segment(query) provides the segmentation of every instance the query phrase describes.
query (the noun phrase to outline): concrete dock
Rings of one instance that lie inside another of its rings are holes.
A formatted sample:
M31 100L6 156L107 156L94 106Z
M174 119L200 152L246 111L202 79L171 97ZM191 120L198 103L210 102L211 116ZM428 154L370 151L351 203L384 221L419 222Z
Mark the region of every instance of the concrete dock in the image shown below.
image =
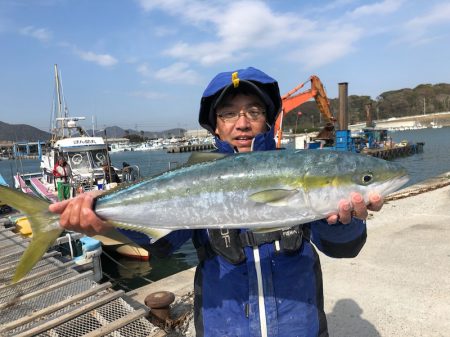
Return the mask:
M439 337L450 336L450 172L390 196L380 212L370 214L368 221L368 241L358 257L351 259L332 259L320 254L322 264L324 284L325 307L331 337L390 337L394 336L425 337ZM165 290L174 292L177 298L192 295L194 270L190 269L127 294L138 301L143 301L146 295L156 291ZM195 336L191 323L182 333L169 336Z
M331 259L321 255L324 282L325 304L331 336L335 337L362 336L366 337L389 336L445 337L450 336L450 185L438 189L397 200L387 202L381 211L368 220L368 241L357 258L346 260Z

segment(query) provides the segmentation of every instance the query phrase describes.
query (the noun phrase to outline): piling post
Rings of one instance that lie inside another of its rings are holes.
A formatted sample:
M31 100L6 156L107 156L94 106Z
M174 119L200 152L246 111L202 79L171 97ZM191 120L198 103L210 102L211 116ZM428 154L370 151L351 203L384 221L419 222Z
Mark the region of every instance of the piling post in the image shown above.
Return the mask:
M339 126L339 130L348 130L348 82L341 82L343 83L339 83L339 117L338 122Z

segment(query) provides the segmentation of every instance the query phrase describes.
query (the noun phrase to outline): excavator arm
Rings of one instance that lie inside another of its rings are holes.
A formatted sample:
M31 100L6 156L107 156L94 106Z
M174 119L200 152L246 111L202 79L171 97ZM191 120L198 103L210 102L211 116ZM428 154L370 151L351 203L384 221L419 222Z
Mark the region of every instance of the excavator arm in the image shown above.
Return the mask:
M282 109L275 123L275 137L277 141L277 147L281 147L282 131L282 124L284 117L290 112L304 103L314 98L319 110L327 122L328 120L327 126L329 130L330 124L333 125L336 120L331 112L329 100L326 95L325 90L318 76L312 75L308 80L302 83L284 95L282 97ZM311 89L299 93L297 92L304 87L307 82L311 82Z

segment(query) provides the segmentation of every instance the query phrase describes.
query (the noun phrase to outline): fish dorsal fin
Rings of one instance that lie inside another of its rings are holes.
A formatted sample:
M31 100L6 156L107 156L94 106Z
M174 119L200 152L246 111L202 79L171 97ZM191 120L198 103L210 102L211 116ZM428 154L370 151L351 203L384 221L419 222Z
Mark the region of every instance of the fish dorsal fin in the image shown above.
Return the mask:
M210 152L194 152L196 153L192 153L188 160L186 164L187 166L196 164L206 162L217 160L226 157L227 155L222 153Z
M255 202L265 204L272 206L287 206L287 200L292 196L298 192L297 190L277 189L269 189L271 190L266 190L254 193L249 196L250 199Z

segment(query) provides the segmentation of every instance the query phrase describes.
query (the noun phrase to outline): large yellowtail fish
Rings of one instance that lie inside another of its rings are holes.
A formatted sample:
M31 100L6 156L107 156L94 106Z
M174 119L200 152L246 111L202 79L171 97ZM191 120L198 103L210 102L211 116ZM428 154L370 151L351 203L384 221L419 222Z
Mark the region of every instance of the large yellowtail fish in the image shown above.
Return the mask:
M361 192L367 203L370 192L376 192L384 196L400 188L408 179L405 169L395 163L364 155L323 150L280 150L226 155L211 153L198 154L188 165L139 182L112 190L98 197L95 203L96 214L116 227L142 232L156 240L173 230L211 228L248 228L252 230L267 230L272 228L287 227L324 218L336 212L340 200L349 198L351 192ZM21 258L12 281L16 282L28 273L62 231L58 224L59 216L49 212L47 203L6 187L0 187L0 200L28 214L32 226L33 236L31 243Z

